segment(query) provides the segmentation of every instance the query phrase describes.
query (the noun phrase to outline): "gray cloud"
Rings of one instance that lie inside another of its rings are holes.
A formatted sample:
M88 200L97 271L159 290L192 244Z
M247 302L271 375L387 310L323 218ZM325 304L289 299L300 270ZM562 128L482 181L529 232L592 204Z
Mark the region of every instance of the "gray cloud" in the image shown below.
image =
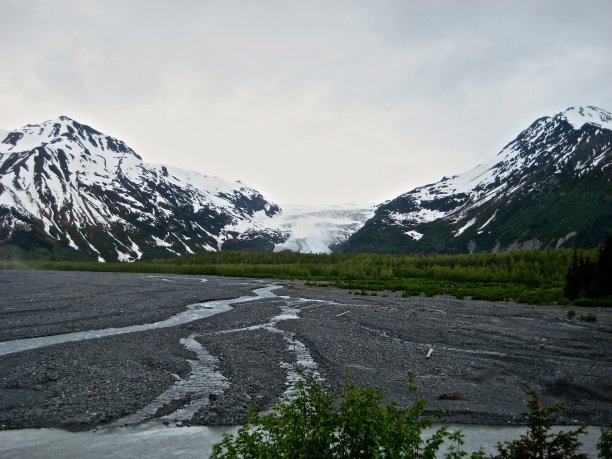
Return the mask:
M580 3L560 0L524 1L316 1L302 2L272 1L0 1L0 52L3 64L0 73L0 127L11 128L67 114L125 140L150 162L164 162L232 179L241 179L281 202L379 201L441 176L461 172L493 154L536 117L557 112L571 105L595 105L612 110L612 58L609 19L612 15L612 3L606 0Z

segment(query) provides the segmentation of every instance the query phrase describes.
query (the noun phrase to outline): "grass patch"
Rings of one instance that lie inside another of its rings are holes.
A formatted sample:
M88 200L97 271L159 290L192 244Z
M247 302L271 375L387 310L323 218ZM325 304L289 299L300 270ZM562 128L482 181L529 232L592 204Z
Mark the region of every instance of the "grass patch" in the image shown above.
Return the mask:
M597 317L596 315L592 313L589 313L585 315L580 315L579 319L586 322L595 322L597 321Z

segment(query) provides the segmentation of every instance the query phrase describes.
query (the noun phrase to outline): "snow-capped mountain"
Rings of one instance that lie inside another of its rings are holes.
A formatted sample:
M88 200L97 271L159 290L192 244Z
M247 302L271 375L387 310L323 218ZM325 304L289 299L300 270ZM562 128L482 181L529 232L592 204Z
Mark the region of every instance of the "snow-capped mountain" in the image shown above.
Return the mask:
M283 239L279 232L270 229L269 221L281 210L255 190L239 182L233 183L217 178L168 166L148 164L123 142L63 116L58 119L3 133L0 139L0 242L16 244L26 249L68 247L99 260L131 260L207 250L218 250L229 240L241 237L244 244L252 238L265 241L270 248Z
M327 252L334 250L389 252L456 252L535 247L593 246L602 241L606 232L612 230L612 114L594 107L579 107L537 120L492 159L468 172L425 185L375 207L355 205L316 207L286 205L283 210L246 185L168 166L148 164L123 142L66 117L12 131L0 131L0 244L13 244L28 250L39 248L108 261L141 259L208 250L231 249L273 251Z
M612 113L593 107L572 107L554 116L539 118L490 160L463 174L443 178L439 182L416 188L378 207L374 216L342 246L343 250L355 251L416 252L455 252L567 246L593 246L603 241L606 231L612 230Z

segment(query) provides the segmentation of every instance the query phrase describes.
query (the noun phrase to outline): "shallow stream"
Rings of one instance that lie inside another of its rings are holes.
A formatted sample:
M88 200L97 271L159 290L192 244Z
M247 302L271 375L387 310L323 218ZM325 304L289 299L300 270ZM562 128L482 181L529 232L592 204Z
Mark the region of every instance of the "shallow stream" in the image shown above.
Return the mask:
M90 459L115 458L138 458L145 457L150 459L175 458L208 458L213 445L221 440L223 433L234 433L238 427L166 427L160 424L150 423L143 425L86 432L71 432L55 429L29 429L10 431L0 431L0 457L7 459L27 458L32 459L47 459L51 457L74 459L86 457ZM468 451L476 451L482 446L486 453L495 453L497 442L515 439L525 432L525 428L514 426L448 425L452 430L462 430L466 438L464 449ZM592 458L597 458L596 444L600 435L600 427L590 427L588 433L581 437L583 445L582 451ZM555 431L568 429L568 427L555 427ZM425 435L431 435L433 429L429 429Z

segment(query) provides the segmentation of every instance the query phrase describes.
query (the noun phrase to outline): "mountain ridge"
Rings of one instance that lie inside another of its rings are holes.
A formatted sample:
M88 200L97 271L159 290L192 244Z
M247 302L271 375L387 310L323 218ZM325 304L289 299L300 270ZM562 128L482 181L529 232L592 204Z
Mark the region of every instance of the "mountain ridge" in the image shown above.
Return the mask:
M37 124L30 124L8 133L0 144L0 240L49 248L58 245L85 252L101 261L127 261L149 256L165 256L202 250L219 250L225 241L248 231L265 233L272 241L281 238L280 234L271 233L262 222L281 210L276 204L269 202L257 191L239 182L232 183L219 178L170 166L148 164L122 141L106 135L65 115L56 119Z
M326 253L331 251L436 253L598 245L612 228L612 113L592 106L572 107L554 115L538 118L490 159L465 172L420 186L376 206L285 206L285 210L242 182L230 182L217 177L162 164L148 164L124 142L64 115L58 118L11 131L0 131L0 244L13 244L28 250L34 248L49 250L60 248L102 261L128 261L210 250L296 251Z
M567 246L574 237L574 244L591 246L604 240L606 229L611 229L612 211L610 207L612 201L611 180L612 113L588 105L588 107L572 107L551 117L541 117L535 121L491 159L464 173L443 178L439 181L415 188L379 205L374 216L341 246L341 250L354 251L412 251L420 253L474 251ZM569 220L558 209L556 217L548 210L562 202L567 206L571 204L570 195L589 207L589 212L578 212L580 218L587 220L584 225L577 221L578 217ZM542 214L547 214L552 231L532 227L548 224L534 212L539 203L547 203L548 208L541 208ZM527 215L533 220L516 223ZM562 220L564 224L558 224L554 219ZM606 227L598 231L597 225Z

